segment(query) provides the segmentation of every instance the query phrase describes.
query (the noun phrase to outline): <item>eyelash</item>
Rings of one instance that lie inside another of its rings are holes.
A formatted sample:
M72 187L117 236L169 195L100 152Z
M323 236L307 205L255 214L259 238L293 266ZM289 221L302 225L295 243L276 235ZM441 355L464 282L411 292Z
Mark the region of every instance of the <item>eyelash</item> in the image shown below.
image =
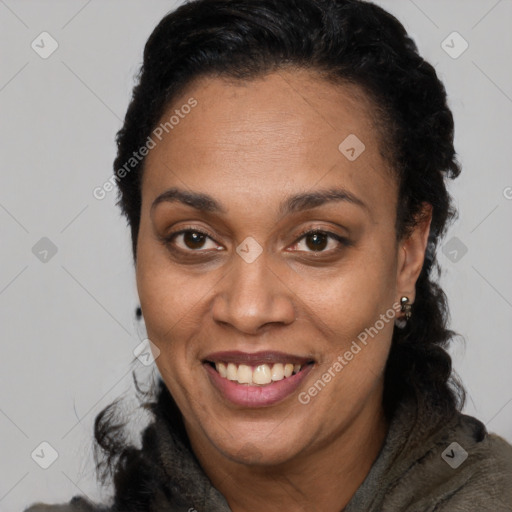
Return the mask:
M340 243L342 247L340 247L326 251L325 250L319 251L305 251L314 254L330 254L339 251L344 247L348 247L352 245L352 242L346 238L332 232L320 229L313 228L302 231L298 236L292 245L296 245L298 243L307 235L312 235L317 234L326 235ZM175 247L172 242L178 235L192 232L206 236L212 240L215 241L213 236L207 231L190 226L187 226L178 231L170 233L170 234L162 238L162 242L170 249L175 252L186 253L202 253L201 249L196 250L188 249L183 249Z

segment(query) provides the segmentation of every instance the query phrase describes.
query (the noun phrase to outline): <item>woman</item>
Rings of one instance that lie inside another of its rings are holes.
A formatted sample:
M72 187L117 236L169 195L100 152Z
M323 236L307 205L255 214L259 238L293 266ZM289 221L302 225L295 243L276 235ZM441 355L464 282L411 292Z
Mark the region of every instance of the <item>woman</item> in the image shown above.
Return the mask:
M398 21L380 7L358 0L196 0L178 8L159 23L146 44L141 74L118 139L115 176L120 192L120 205L130 224L141 309L161 379L155 400L144 405L154 413L154 421L144 430L141 449L126 445L111 405L96 418L95 435L104 457L98 459L98 474L105 479L112 470L116 493L109 505L96 505L79 495L63 506L34 505L27 511L203 511L310 510L326 512L512 510L512 446L497 435L489 434L479 420L463 414L464 390L453 378L446 345L454 333L447 328L447 299L434 279L437 246L455 212L444 181L460 174L453 145L453 122L444 87Z

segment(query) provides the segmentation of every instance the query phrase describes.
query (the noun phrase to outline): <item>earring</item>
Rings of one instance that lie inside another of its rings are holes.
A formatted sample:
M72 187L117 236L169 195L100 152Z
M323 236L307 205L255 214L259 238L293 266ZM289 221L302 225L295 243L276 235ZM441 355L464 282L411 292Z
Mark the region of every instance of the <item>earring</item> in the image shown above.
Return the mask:
M135 315L133 324L134 326L134 330L137 335L140 341L141 340L147 339L147 334L144 320L141 307L139 305L135 310Z
M395 319L395 324L398 328L403 329L406 325L408 320L411 318L412 314L411 310L412 306L410 299L406 296L402 296L400 302L401 306L400 311L405 314L400 318Z

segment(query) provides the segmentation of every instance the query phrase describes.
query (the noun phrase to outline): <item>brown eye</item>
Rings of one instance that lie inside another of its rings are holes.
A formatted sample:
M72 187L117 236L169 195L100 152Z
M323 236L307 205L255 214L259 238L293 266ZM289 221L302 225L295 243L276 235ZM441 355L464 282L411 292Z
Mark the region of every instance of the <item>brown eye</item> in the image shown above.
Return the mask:
M295 249L303 243L307 249L303 252L324 253L329 253L340 249L344 246L347 247L351 245L351 243L348 239L331 232L319 230L311 230L301 234L300 237L294 245ZM328 247L331 240L334 241L334 246L329 250L324 250ZM297 250L301 251L301 249L297 249Z
M329 238L326 234L317 232L312 232L314 233L307 234L305 237L307 247L314 251L322 251L327 246L328 238Z
M204 244L205 239L207 235L197 232L191 231L187 231L182 233L183 237L183 241L186 246L191 249L201 249Z
M210 252L205 249L214 249L221 250L214 242L213 238L207 233L194 228L186 228L170 234L162 239L163 241L170 249L185 252ZM210 239L213 247L205 247Z

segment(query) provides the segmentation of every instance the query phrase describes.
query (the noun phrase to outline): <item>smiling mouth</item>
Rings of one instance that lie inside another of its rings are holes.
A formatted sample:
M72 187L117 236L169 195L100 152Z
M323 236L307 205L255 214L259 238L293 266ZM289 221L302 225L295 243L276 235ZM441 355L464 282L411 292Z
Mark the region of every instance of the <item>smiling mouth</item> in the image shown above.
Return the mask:
M204 361L208 364L223 378L241 384L253 386L264 386L287 379L305 370L306 367L314 364L314 361L309 361L301 364L287 363L278 363L270 364L266 363L255 365L239 364L232 362L222 362Z

